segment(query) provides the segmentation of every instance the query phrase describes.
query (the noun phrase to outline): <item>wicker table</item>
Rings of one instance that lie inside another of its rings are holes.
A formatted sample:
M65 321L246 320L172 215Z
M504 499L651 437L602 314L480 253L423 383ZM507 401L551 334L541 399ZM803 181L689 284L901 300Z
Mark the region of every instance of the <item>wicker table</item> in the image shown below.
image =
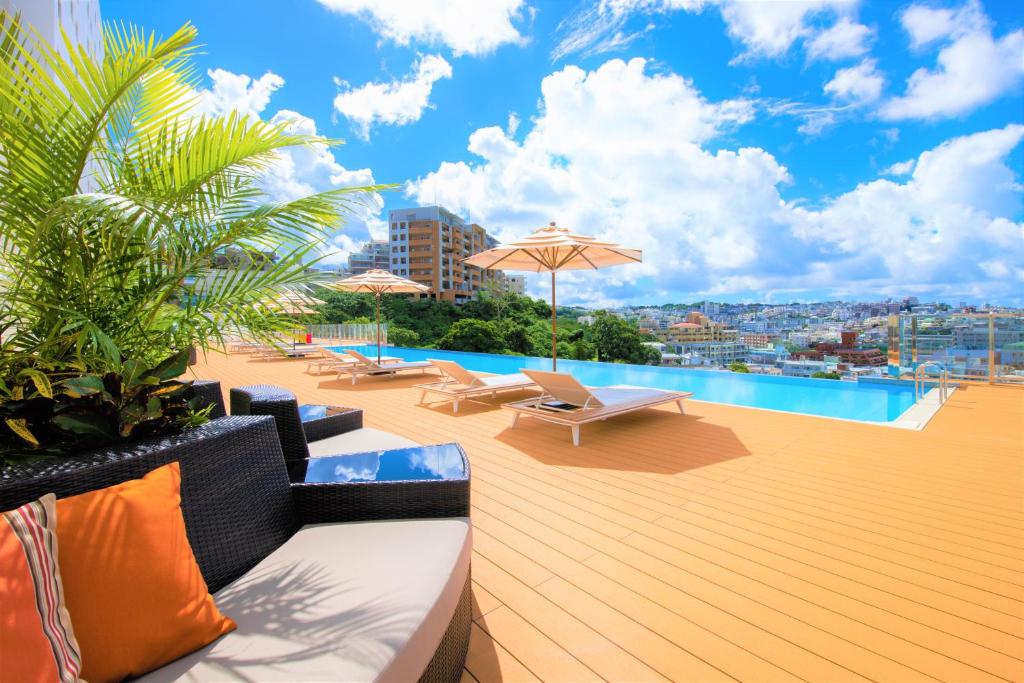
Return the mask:
M296 504L310 522L319 521L314 517L321 515L332 521L349 521L384 519L469 516L470 469L467 457L459 444L449 443L297 460L287 463Z

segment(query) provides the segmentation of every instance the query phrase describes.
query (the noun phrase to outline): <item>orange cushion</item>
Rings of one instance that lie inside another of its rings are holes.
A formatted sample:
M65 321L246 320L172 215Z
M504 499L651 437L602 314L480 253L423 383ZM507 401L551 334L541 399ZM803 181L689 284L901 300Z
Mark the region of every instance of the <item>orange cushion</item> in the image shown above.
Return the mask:
M64 604L57 559L55 495L49 494L40 499L0 515L0 648L0 679L7 681L59 681L66 683L77 681L81 668L81 661L68 614Z
M235 622L221 614L209 593L189 543L180 506L180 466L175 462L157 469L138 479L57 501L60 565L66 599L82 652L83 678L93 683L112 681L142 674L201 647L235 628Z

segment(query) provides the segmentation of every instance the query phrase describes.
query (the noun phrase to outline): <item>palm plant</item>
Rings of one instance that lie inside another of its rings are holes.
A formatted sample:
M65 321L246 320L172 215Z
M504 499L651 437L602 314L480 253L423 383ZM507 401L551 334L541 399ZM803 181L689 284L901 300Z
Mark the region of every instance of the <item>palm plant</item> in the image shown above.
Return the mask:
M283 202L271 202L260 183L283 149L293 145L337 144L244 116L201 117L195 114L196 78L191 60L196 32L188 23L163 41L131 27L106 27L104 56L98 60L66 39L63 51L28 33L15 16L0 11L0 360L0 389L20 375L43 386L44 378L119 371L129 359L151 368L177 351L193 345L205 350L221 347L227 335L242 334L265 340L294 324L272 301L285 289L301 295L316 276L309 269L329 233L359 204L382 187L348 187ZM248 255L251 266L212 270L214 258L225 250ZM272 250L280 257L268 264L262 256Z

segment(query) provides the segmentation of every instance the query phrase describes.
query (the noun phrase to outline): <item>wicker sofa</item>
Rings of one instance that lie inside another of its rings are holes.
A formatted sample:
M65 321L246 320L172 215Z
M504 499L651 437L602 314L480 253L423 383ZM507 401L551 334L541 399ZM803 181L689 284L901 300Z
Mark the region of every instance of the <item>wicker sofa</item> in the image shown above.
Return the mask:
M470 568L471 530L467 505L453 516L451 507L413 519L397 519L399 510L384 520L352 522L345 518L345 505L330 505L331 497L345 497L344 487L326 485L317 497L324 509L296 505L273 419L267 416L227 416L180 435L136 443L127 448L99 450L71 458L41 460L0 470L0 509L11 509L51 491L63 498L135 478L166 463L180 461L182 509L190 542L204 577L220 608L238 623L237 631L144 677L147 681L305 680L454 681L460 678L470 636Z

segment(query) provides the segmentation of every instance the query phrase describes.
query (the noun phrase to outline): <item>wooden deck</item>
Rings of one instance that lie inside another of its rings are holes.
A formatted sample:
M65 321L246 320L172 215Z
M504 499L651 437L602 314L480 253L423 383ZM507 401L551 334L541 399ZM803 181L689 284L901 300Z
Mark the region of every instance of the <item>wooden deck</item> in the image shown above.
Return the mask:
M474 623L465 681L680 681L1024 680L1024 389L979 386L956 392L922 433L690 401L686 417L667 407L583 427L581 448L572 448L568 429L524 419L514 431L500 401L466 402L455 417L448 406L419 407L415 379L367 379L357 384L304 374L302 361L257 362L237 355L212 357L194 369L198 377L219 379L225 388L258 382L288 386L302 401L363 407L367 426L388 429L424 443L458 440L466 448L472 464Z

